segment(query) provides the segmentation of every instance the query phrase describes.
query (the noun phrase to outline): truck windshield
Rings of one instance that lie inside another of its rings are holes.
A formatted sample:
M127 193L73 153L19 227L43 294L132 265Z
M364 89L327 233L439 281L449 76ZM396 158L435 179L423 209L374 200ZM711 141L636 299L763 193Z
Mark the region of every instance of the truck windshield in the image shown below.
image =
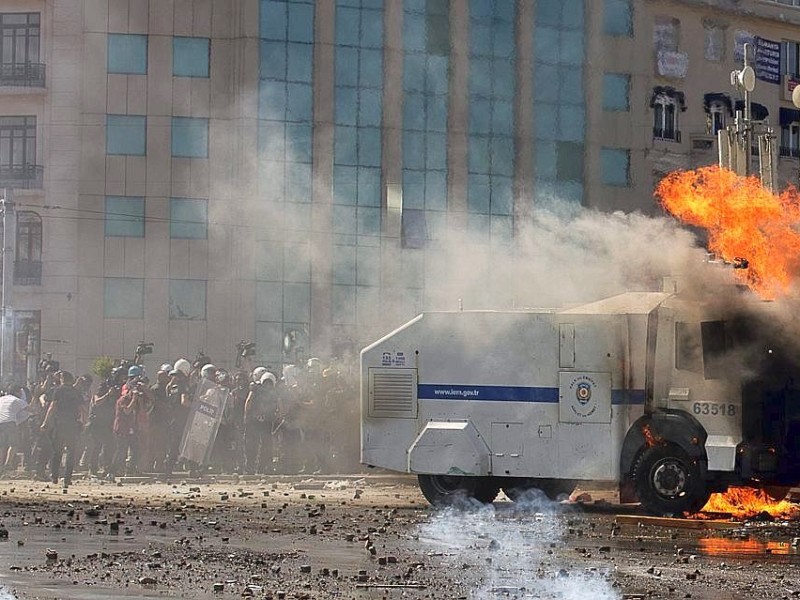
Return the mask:
M725 322L721 321L701 322L701 333L702 339L704 379L721 379L725 371L725 356L729 346L726 334Z
M676 359L676 369L700 373L702 372L702 343L700 335L700 329L697 323L675 322L676 327L675 331L676 335L675 343Z
M724 371L724 363L726 352L729 347L724 321L709 321L700 323L676 322L676 369L702 373L705 379L717 379L722 378Z

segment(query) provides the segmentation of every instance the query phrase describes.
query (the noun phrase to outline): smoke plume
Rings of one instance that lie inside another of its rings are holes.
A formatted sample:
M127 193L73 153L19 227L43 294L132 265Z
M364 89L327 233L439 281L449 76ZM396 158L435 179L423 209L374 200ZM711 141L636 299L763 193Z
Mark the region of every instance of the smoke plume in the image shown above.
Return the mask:
M564 537L565 520L563 507L543 498L529 498L523 503L483 507L465 511L444 510L433 514L430 521L420 526L419 539L429 545L434 553L441 552L454 567L470 572L469 578L478 582L469 597L475 600L492 600L496 598L556 598L560 600L616 600L621 597L612 587L608 565L588 564L579 567L559 553Z

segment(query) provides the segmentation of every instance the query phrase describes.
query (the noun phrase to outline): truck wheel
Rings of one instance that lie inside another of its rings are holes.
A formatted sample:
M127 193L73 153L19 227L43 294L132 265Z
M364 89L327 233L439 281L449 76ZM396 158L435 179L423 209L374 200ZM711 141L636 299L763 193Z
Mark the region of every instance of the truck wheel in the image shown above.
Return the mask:
M434 506L448 506L468 498L476 500L481 503L492 503L499 491L499 486L495 484L491 478L443 475L434 475L418 474L419 486L425 498Z
M768 485L761 488L768 497L775 502L779 502L785 500L791 488L790 486L778 485Z
M697 464L680 448L674 445L651 446L643 451L634 468L634 479L638 497L645 510L659 516L678 516L685 512L693 513L699 511L706 503L710 495Z

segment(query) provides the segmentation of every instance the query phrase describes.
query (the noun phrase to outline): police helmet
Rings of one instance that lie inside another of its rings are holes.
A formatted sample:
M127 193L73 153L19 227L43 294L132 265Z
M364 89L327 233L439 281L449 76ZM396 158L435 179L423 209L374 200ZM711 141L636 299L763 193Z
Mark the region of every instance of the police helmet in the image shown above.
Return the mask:
M277 383L276 375L270 372L265 372L260 379L259 383L263 385L268 381L272 383L273 388Z
M133 365L128 368L128 377L137 377L141 376L142 372L142 370L140 366L136 365Z
M191 371L191 365L188 360L184 359L185 358L181 358L176 361L174 365L174 369L181 371L184 375L188 376Z
M201 376L206 379L213 379L217 371L216 367L212 364L205 364L201 369Z
M254 368L252 372L252 382L259 383L263 375L267 372L266 368L262 366L257 366L259 367Z

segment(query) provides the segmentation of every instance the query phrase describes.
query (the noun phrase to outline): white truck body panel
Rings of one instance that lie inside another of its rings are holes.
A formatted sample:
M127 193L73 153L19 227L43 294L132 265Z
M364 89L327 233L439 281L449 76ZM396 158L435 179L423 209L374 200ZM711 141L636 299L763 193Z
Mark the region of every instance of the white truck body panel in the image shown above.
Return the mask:
M641 292L563 311L542 311L425 313L362 351L362 463L412 473L449 474L451 466L465 474L617 481L621 448L629 427L644 412L647 315L670 295ZM399 399L383 391L396 386L408 390L415 380L416 390ZM444 458L458 447L466 456L458 461Z

